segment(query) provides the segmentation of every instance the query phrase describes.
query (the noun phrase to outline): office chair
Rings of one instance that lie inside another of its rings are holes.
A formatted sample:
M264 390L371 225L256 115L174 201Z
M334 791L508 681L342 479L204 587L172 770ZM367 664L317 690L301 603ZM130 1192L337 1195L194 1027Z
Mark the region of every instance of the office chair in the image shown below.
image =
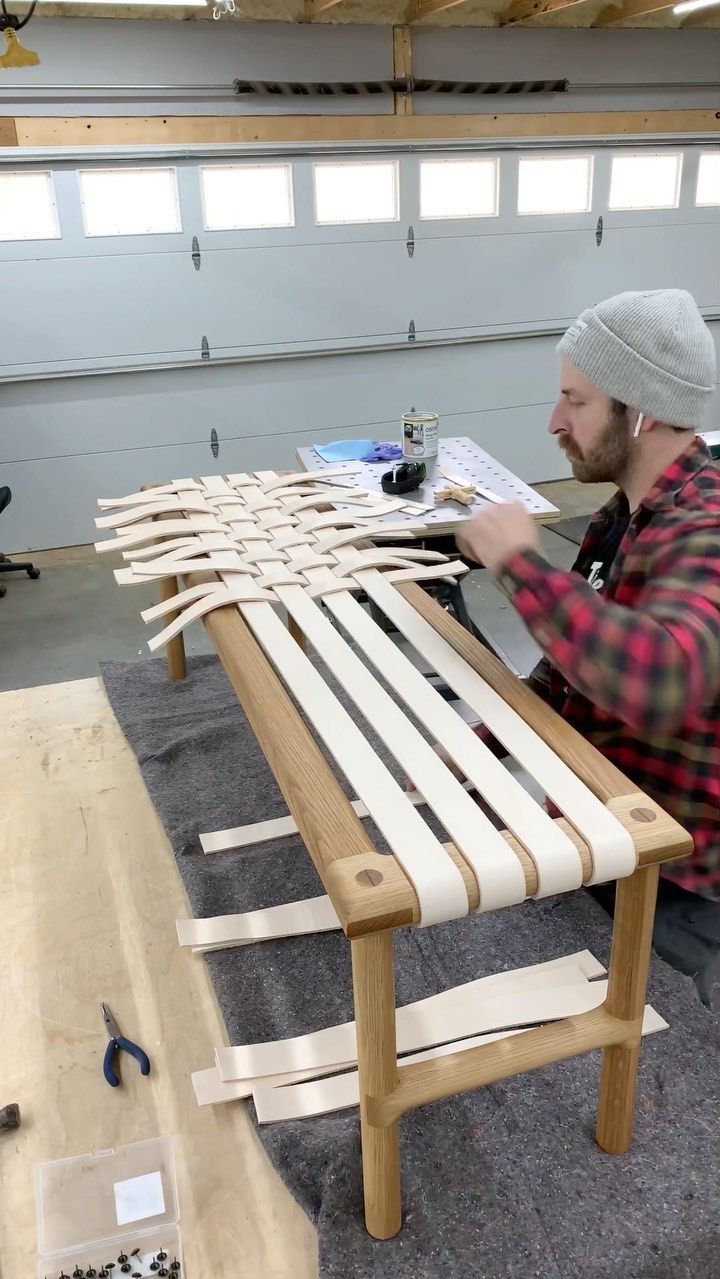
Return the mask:
M33 579L39 578L41 572L30 562L12 562L4 554L0 553L0 573L26 571L29 577ZM0 486L0 514L8 506L11 500L11 489L6 486ZM0 599L6 594L6 586L0 586Z

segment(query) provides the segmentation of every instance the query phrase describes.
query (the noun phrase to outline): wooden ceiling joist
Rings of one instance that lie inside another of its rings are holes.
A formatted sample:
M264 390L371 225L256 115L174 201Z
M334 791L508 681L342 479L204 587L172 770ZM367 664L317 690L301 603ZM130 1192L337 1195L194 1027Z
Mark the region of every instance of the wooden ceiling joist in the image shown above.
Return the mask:
M584 3L587 0L514 0L507 11L501 15L499 25L512 25Z
M401 27L396 27L393 31L393 74L396 81L404 81L406 85L411 84L412 74L412 46L410 28L406 25ZM407 92L396 92L394 96L394 111L396 115L411 115L413 111L412 93Z
M33 116L6 118L0 131L0 144L7 159L13 147L102 146L238 144L242 145L319 142L458 140L480 139L641 136L645 134L706 134L720 137L720 119L713 108L667 109L668 110L432 115L308 115L120 117L45 117Z
M325 11L336 6L342 0L305 0L304 17L305 21L311 21L316 17Z
M428 16L439 13L457 6L466 2L466 0L413 0L407 13L406 18L406 23L413 23L419 21Z
M672 9L679 0L626 0L621 9L604 9L595 22L593 27L609 27L622 25L630 19L641 17L657 12Z

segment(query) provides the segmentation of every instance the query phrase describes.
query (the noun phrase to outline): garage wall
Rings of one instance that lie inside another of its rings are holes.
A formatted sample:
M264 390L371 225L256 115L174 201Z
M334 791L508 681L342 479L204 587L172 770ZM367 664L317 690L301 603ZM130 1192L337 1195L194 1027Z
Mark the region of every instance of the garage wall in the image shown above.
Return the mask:
M295 227L272 231L207 233L203 225L198 166L218 156L165 160L177 168L183 231L173 235L84 238L77 182L78 162L52 155L31 160L52 172L62 233L60 240L0 243L4 301L13 322L5 325L0 353L0 480L13 488L13 504L3 517L0 544L7 552L93 540L94 499L181 475L293 465L295 447L345 436L396 437L400 415L412 405L439 411L444 433L470 435L531 483L569 473L544 427L555 396L557 335L587 303L624 288L676 286L691 288L720 340L720 210L693 204L699 146L684 146L683 181L678 209L620 213L607 209L612 148L594 146L593 208L571 217L517 217L517 151L499 150L500 200L497 218L420 221L418 203L418 156L409 147L396 153L400 174L400 218L394 223L318 228L312 213L312 156L274 152L293 165ZM223 95L233 76L313 77L364 78L390 75L390 31L379 28L240 26L192 24L37 22L35 45L43 57L39 82L18 71L1 108L25 93L23 112L74 114L120 109L91 86L106 83L129 115L134 94L139 112L229 110ZM416 40L416 72L441 76L543 78L571 73L608 108L647 105L625 57L607 56L609 85L590 90L600 77L585 38L645 37L644 75L649 67L647 36L674 37L659 41L651 76L668 81L661 106L674 94L682 105L707 105L708 43L704 32L552 32L466 32L436 31ZM125 155L85 164L147 163ZM201 269L192 262L192 236L197 236ZM201 359L201 338L207 337L209 359ZM208 94L203 108L187 96Z
M39 68L4 70L0 114L113 115L122 101L124 114L145 114L154 106L164 113L275 114L288 110L287 100L234 97L233 79L326 80L390 79L392 75L392 29L388 26L211 22L34 20L31 45L42 57ZM568 79L570 94L479 99L452 98L452 112L717 107L718 55L716 33L703 30L612 30L472 28L418 29L412 33L414 75L434 79L454 78L482 81ZM368 108L361 100L293 99L291 112L364 113ZM449 98L438 95L416 101L415 111L447 112ZM390 97L385 102L373 97L372 113L392 113Z

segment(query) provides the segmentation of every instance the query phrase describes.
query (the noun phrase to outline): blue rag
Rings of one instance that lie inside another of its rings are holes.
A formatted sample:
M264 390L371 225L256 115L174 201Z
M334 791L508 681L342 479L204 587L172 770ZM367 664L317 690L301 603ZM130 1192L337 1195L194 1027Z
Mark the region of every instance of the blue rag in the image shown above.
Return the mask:
M323 445L314 445L315 451L325 462L338 462L359 460L373 448L374 441L370 439L362 439L360 440L342 440Z

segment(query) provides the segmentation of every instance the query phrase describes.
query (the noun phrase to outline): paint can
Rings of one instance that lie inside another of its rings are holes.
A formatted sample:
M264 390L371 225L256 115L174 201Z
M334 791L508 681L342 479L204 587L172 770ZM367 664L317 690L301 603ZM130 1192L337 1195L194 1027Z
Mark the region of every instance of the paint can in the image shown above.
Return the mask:
M413 409L402 416L402 441L403 457L409 461L420 461L431 467L437 461L439 437L439 419L436 413L421 411Z

